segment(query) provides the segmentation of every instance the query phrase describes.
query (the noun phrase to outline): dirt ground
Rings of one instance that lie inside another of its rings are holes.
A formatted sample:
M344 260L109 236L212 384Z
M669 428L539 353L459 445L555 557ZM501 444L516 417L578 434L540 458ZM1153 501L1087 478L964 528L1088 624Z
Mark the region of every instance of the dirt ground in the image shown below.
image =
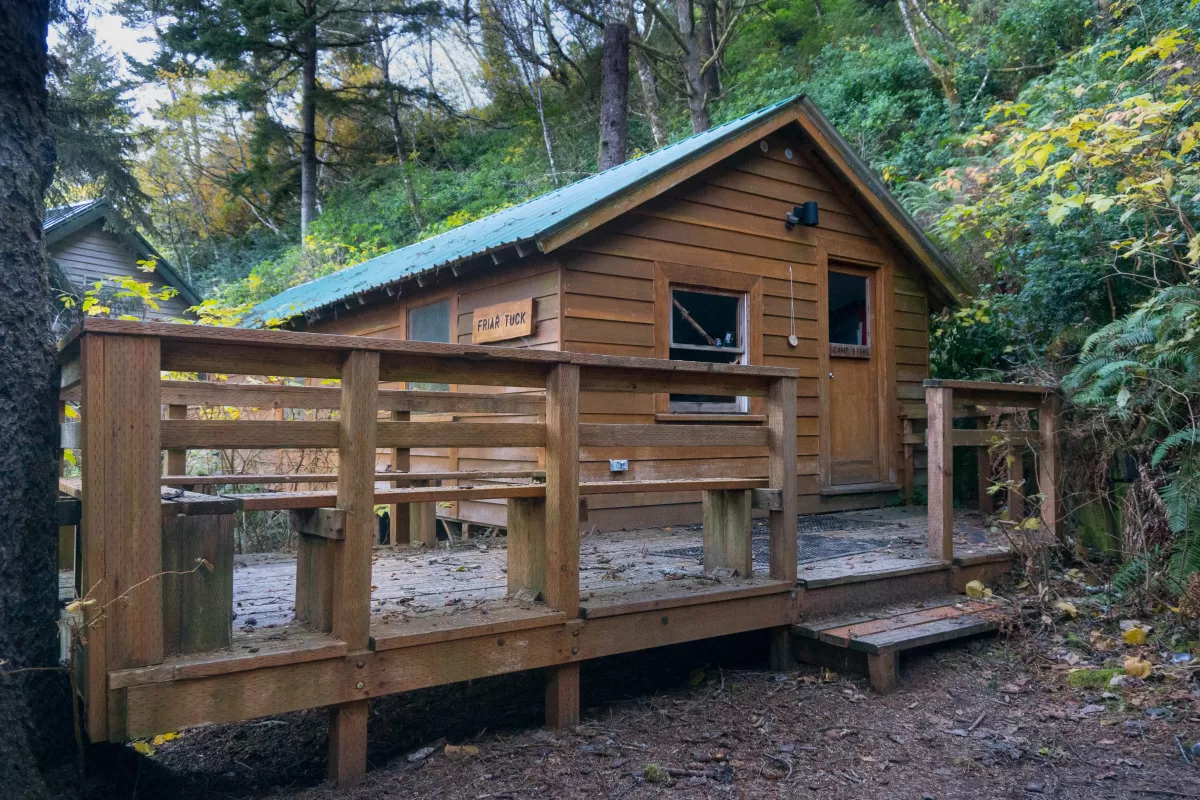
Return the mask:
M125 744L94 752L90 798L460 798L473 800L542 798L971 798L1200 798L1200 748L1190 750L1200 736L1200 697L1186 653L1195 643L1169 613L1140 647L1121 640L1119 613L1081 595L1073 605L1076 619L1060 608L1010 635L913 653L902 662L900 689L889 697L873 694L859 675L834 675L807 665L785 675L765 671L766 639L753 633L583 664L584 720L574 731L540 729L541 683L537 674L517 675L411 693L371 703L370 769L363 787L340 793L324 784L326 715L319 711L192 731L156 745L148 758ZM1131 654L1154 664L1149 678L1121 678L1111 687L1108 673L1078 670L1105 667L1117 672Z

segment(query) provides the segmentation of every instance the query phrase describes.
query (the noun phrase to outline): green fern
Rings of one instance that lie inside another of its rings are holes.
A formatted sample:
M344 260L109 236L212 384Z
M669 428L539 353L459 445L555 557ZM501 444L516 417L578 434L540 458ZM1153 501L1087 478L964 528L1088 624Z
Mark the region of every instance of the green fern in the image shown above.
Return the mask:
M1155 448L1152 459L1152 466L1158 466L1172 449L1185 444L1194 446L1200 444L1200 428L1194 427L1188 427L1171 434Z
M1125 562L1117 569L1111 581L1111 592L1115 598L1126 598L1144 588L1151 561L1152 553L1142 553Z

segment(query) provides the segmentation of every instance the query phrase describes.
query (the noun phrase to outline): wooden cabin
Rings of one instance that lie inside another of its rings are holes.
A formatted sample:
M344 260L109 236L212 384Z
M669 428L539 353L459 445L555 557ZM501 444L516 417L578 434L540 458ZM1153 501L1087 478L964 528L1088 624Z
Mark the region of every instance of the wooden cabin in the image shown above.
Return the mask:
M789 367L798 370L796 451L800 513L879 506L896 499L905 480L900 417L901 403L924 403L923 380L929 376L929 315L969 292L970 288L813 104L803 96L792 98L449 232L283 292L252 311L248 325L278 325L300 331L704 362ZM767 460L751 447L583 447L581 481L766 476ZM580 412L584 423L762 423L762 399L727 395L582 393ZM699 492L611 495L592 499L587 526L602 530L699 522L701 513ZM451 471L538 469L539 448L458 448L412 450L410 469ZM463 500L439 509L439 515L473 523L505 525L503 500ZM479 391L487 388L429 384L407 387Z
M116 302L121 313L153 321L169 322L194 321L197 317L187 309L202 302L199 295L165 258L105 201L97 199L47 209L44 227L47 253L54 267L52 281L57 292L79 299L99 283L111 292L117 288L114 281L121 278L130 278L149 285L156 293L170 286L177 294L158 303L158 308L151 308L138 299L124 299ZM142 265L152 265L154 269L148 272Z

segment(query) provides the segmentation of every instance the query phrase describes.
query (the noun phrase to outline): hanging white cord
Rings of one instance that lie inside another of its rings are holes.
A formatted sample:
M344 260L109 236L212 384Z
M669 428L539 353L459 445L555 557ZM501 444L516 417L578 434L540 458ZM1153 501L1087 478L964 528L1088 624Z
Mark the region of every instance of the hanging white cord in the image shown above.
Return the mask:
M793 276L793 267L789 264L789 288L790 310L790 322L788 342L791 347L798 347L798 338L796 334Z

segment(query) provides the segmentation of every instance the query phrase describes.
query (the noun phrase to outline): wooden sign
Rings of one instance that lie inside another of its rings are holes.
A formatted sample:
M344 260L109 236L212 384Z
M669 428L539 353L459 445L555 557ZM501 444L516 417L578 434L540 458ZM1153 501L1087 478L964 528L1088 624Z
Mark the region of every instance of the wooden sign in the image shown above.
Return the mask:
M835 343L830 343L830 357L870 359L871 355L869 346L865 346Z
M472 344L480 344L528 336L532 335L534 329L533 312L533 298L526 299L479 308L474 311L473 320Z

